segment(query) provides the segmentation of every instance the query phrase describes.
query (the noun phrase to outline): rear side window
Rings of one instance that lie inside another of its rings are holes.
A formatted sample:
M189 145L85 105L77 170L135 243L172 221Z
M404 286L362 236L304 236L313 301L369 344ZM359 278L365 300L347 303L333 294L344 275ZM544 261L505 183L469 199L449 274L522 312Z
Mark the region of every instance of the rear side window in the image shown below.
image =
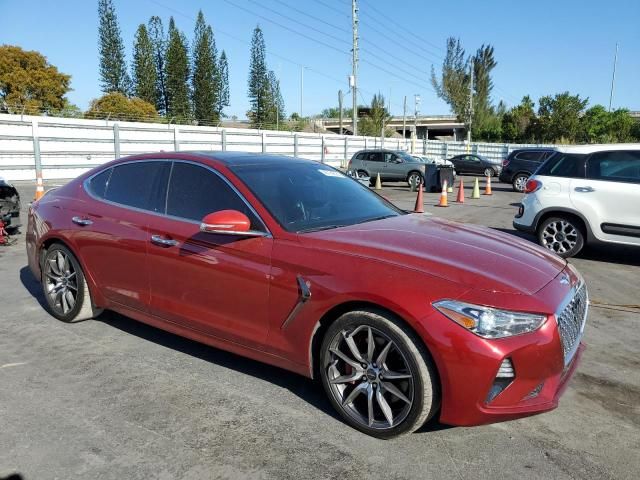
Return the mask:
M612 151L595 153L589 158L587 169L587 177L591 179L623 182L640 183L640 151Z
M99 198L104 198L106 187L113 170L111 167L95 176L89 181L88 186L89 191L95 196Z
M257 230L264 230L263 226L250 209L234 190L218 175L206 168L189 163L175 162L172 170L167 197L167 214L177 217L193 220L199 222L207 215L214 212L224 210L237 210L248 216L251 221L251 228Z
M164 201L166 193L166 187L171 165L170 162L143 161L115 166L106 186L105 200L131 207L162 213L164 212Z
M545 152L535 151L524 151L517 154L516 159L520 160L529 161L534 161L538 162L542 160L544 158Z
M585 154L578 154L558 153L553 156L536 171L536 175L561 177L576 178L584 178Z

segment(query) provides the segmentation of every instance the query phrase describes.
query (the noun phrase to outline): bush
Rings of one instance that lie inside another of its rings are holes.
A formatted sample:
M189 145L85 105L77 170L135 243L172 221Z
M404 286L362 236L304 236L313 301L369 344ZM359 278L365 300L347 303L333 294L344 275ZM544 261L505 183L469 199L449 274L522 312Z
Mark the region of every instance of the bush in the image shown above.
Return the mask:
M106 94L99 98L92 101L89 109L85 114L85 118L92 119L107 119L133 121L155 121L160 119L154 105L139 98L135 97L127 97L121 93L117 92L112 92Z

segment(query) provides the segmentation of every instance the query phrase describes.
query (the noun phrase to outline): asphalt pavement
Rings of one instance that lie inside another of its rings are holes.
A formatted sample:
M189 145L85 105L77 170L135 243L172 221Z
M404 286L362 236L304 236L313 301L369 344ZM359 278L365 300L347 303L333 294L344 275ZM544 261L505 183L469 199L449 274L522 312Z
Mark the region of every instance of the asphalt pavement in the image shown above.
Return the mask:
M107 311L96 320L66 325L45 312L40 286L27 269L23 232L13 246L0 248L0 478L16 472L28 480L51 479L410 479L522 478L585 479L638 478L640 456L640 308L634 308L640 301L640 249L616 247L589 248L582 257L571 260L585 276L593 303L585 334L587 347L580 366L557 410L543 415L483 427L455 428L433 422L417 433L389 441L375 440L347 426L335 415L320 385L303 377L186 340ZM429 214L488 226L513 233L511 223L520 194L512 192L509 185L493 183L493 195L455 205L450 194L450 208L437 208L438 194L425 194L425 208ZM385 184L382 194L403 208L412 208L416 197L403 184ZM18 185L25 208L35 189L31 184Z

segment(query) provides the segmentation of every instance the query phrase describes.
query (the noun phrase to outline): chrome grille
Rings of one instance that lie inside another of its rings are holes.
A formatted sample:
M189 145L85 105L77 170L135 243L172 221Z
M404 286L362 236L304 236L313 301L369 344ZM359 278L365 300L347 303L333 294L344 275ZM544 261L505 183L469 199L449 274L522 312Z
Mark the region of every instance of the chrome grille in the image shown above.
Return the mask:
M563 350L565 366L570 363L579 345L583 332L586 320L588 308L588 295L585 283L581 283L578 287L571 292L557 316L557 321Z

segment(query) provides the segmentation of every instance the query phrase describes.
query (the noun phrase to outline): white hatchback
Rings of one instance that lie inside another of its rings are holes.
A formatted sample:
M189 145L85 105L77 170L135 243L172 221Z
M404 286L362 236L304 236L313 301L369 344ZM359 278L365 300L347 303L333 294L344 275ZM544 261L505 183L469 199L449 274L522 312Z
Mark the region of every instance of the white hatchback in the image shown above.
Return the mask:
M586 243L599 242L640 246L640 144L612 144L559 147L557 152L541 165L527 183L523 199L513 223L514 228L537 235L539 243L563 257L570 257L577 254Z

